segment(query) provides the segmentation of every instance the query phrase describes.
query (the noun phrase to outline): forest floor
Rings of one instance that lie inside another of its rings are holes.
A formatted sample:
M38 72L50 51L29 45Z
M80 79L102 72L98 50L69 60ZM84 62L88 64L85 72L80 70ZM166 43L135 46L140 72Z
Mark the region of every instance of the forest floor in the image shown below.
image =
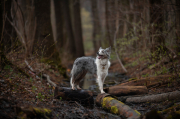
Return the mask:
M48 74L51 78L51 79L57 86L70 87L69 82L70 77L65 78L58 72L58 68L55 66L47 63L43 63L38 60L34 58L35 59L27 60L29 64L34 70L36 72L32 72L23 60L11 60L14 65L6 65L0 74L0 115L3 119L22 118L52 118L56 119L67 118L91 118L96 119L105 118L109 119L113 118L117 118L121 119L122 117L115 115L103 110L102 108L95 106L92 108L83 106L75 101L68 101L61 99L54 99L54 91L55 87L48 82L45 77L39 78L36 77L37 74L40 77L42 73ZM143 78L156 77L161 76L165 79L169 78L173 79L169 82L163 83L149 87L148 88L148 94L157 94L175 91L180 90L179 75L179 67L180 61L178 56L173 63L165 61L154 64L145 60L140 60L140 57L135 57L131 58L124 58L123 61L126 65L128 73L124 74L118 61L112 61L111 66L109 72L126 76L129 78L122 78L116 82L110 85L116 85L123 82L128 82L134 80L139 80ZM145 114L148 116L156 115L156 113L152 112L152 115L150 111L154 110L158 111L157 115L162 117L162 118L173 119L179 118L180 106L180 100L168 100L155 103L150 102L134 104L136 103L124 103L132 108L138 111L142 114L142 118ZM69 75L72 66L72 62L66 66L66 73ZM160 113L164 110L169 110L164 113ZM11 55L10 57L13 59ZM36 112L36 110L40 110ZM146 113L149 112L150 114ZM39 72L39 74L36 73Z

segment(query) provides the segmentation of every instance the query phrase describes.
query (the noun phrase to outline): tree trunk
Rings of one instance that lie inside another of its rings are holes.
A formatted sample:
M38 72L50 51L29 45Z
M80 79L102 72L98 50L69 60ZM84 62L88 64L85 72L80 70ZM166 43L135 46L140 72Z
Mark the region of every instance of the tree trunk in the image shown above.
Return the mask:
M150 37L152 45L151 49L152 47L151 51L153 52L155 51L155 47L159 45L164 45L164 41L165 42L163 35L162 37L163 27L163 13L161 3L162 5L161 0L150 0L150 16L151 32L151 39Z
M93 43L95 51L96 53L98 50L100 46L101 48L101 29L99 15L98 5L98 1L96 0L91 0L92 15L92 20L93 18L92 22L93 20L93 35L92 33Z
M39 56L48 57L50 58L54 57L54 55L52 55L52 53L52 51L55 51L55 47L54 45L52 29L51 25L50 12L50 0L42 0L44 1L38 0L33 1L35 2L35 15L37 18L37 22L36 39L36 43L34 45L34 52L36 52ZM59 22L58 20L57 22ZM51 57L51 55L53 56ZM56 6L56 3L55 4ZM43 51L45 52L42 52Z
M101 41L101 46L103 47L109 47L109 45L107 46L107 41L105 39L106 35L105 37L106 33L105 32L106 29L105 20L106 22L105 17L105 0L98 0L98 8L99 16L98 14L99 18L99 22L101 27L100 26L101 30L100 28L101 37L100 35Z
M180 1L178 0L176 0L176 5L177 3L176 10L177 8L176 17L176 25L177 23L176 28L176 41L175 41L177 45L176 52L180 52L180 47L177 46L180 46L180 38L179 40L180 36L180 6L179 8L180 4Z
M76 52L76 57L80 57L84 56L84 48L83 44L82 31L81 19L80 8L80 0L76 0L74 1L73 2L73 21L74 25L73 23L74 31L75 40Z
M105 1L106 11L106 31L107 37L105 38L107 38L109 42L109 46L110 44L112 48L114 45L113 41L114 37L114 34L116 29L115 25L116 21L115 23L116 16L115 18L116 14L115 9L115 1L113 0L107 0Z
M76 52L75 43L73 31L71 20L70 11L69 4L69 0L60 0L61 4L61 8L63 13L63 16L65 24L65 29L67 36L67 40L66 44L67 42L67 47L65 48L68 52L69 53L71 54L72 58L76 56Z
M57 10L56 6L57 8L57 1L55 0L51 0L50 5L51 6L50 9L51 12L50 13L51 24L53 36L55 46L59 56L60 59L61 55L61 51L62 45L60 45L61 43L59 42L63 40L62 39L58 39L58 32L62 32L59 34L62 34L63 30L58 31L58 30L57 26L60 26L58 25L57 24L57 18L56 20L57 16L62 16L60 15L59 15L55 12L58 12L55 10Z

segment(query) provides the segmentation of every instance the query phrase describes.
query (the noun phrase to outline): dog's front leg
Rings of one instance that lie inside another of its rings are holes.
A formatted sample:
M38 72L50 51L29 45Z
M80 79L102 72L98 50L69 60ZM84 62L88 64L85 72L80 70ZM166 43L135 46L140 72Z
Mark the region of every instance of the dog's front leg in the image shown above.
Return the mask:
M101 94L104 93L105 93L103 89L103 86L105 78L104 76L102 79L101 77L102 83Z
M103 86L104 78L98 76L97 81L98 81L99 89L101 93L101 94L106 92L103 91Z

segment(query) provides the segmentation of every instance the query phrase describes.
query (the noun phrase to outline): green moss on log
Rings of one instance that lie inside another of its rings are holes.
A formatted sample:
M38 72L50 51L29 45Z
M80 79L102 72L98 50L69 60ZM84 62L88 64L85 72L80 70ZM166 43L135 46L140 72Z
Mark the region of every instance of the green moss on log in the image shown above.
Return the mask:
M118 114L118 108L116 106L112 106L110 112L114 114Z

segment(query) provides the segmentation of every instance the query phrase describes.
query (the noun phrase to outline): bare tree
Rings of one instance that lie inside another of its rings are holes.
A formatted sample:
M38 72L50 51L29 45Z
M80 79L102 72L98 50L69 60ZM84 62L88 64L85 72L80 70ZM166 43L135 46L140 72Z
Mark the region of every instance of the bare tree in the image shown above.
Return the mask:
M31 56L32 54L33 48L33 44L35 39L36 25L36 18L34 14L34 0L27 1L19 0L17 2L14 0L12 2L11 14L12 18L13 21L11 22L9 18L7 18L10 23L14 28L18 36L18 37L25 49L25 57ZM26 6L26 2L30 6L25 8L22 6Z

